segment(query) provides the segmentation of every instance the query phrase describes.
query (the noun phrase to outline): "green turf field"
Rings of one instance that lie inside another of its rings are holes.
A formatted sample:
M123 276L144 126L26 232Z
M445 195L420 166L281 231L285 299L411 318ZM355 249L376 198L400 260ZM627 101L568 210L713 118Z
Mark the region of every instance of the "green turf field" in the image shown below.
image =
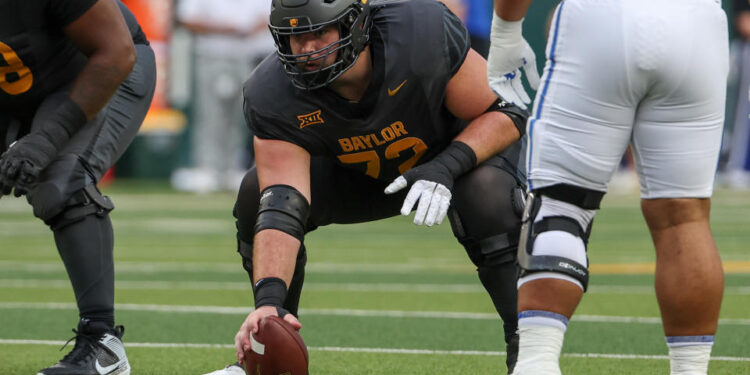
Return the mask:
M436 228L415 227L409 219L400 217L373 223L321 228L306 238L309 259L301 312L302 334L310 350L311 374L505 374L502 327L462 248L455 242L447 222ZM233 335L252 306L250 286L235 250L234 223L231 214L234 196L229 194L195 196L170 192L165 186L122 181L104 190L118 206L112 214L115 233L117 323L126 325L125 341L134 375L202 374L233 362ZM607 197L596 219L589 248L592 267L591 286L570 325L563 350L562 365L564 374L667 374L669 366L653 288L653 250L635 194ZM58 350L72 334L77 318L72 292L48 228L32 216L25 200L6 197L0 200L0 374L30 374L57 361L70 349ZM724 302L710 369L711 374L750 374L750 214L750 192L716 191L712 212L713 230L727 270Z

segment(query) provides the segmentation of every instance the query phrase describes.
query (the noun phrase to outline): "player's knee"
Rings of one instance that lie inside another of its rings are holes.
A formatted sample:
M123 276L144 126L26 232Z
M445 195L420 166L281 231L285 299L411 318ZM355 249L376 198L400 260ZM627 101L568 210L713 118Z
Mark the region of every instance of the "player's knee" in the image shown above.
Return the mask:
M519 242L518 261L522 271L519 285L532 280L542 278L555 278L567 280L578 285L585 291L588 285L588 264L586 248L593 218L603 193L581 189L567 185L556 185L562 188L545 189L531 192L528 198Z
M86 216L93 215L104 216L114 209L114 206L108 197L102 195L95 185L88 185L70 195L67 195L53 183L42 182L35 188L34 193L29 199L34 211L34 215L41 219L54 230L58 230L76 222L83 220Z
M524 197L523 190L514 177L507 172L493 165L483 165L461 177L457 183L449 217L454 235L463 246L472 262L478 267L493 266L515 261L520 228L520 220Z
M254 235L254 229L257 217L259 207L260 195L259 186L256 169L253 166L245 175L240 186L236 203L234 207L233 214L237 220L236 222L238 234L238 239L247 242L252 243Z
M710 199L706 198L664 198L662 199L644 199L641 204L644 217L648 225L651 230L657 230L675 226L689 222L708 221L710 210Z
M494 165L482 165L462 176L457 182L453 190L453 205L464 211L472 211L472 215L482 221L489 220L497 223L498 219L502 220L499 225L512 226L517 226L524 207L524 187L508 172Z
M519 235L519 231L517 225L513 225L507 228L500 228L508 231L504 233L495 234L484 236L474 236L471 232L477 232L479 228L473 228L466 227L476 223L470 223L463 221L456 210L450 210L450 217L451 227L456 238L464 247L468 256L474 265L478 268L499 265L512 262L515 262L516 258ZM492 233L490 230L480 232L487 233Z

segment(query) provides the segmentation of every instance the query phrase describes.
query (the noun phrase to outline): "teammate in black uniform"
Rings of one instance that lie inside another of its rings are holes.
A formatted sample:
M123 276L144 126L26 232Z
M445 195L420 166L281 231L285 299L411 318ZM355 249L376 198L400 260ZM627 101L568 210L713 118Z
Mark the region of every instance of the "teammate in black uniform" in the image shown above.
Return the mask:
M155 86L155 65L153 52L134 17L119 0L40 0L34 1L0 0L0 185L0 196L13 193L17 196L25 195L35 215L49 225L74 289L80 315L74 349L56 365L40 371L41 375L64 374L129 374L130 369L121 340L123 327L114 325L113 231L108 214L113 208L111 201L97 190L96 183L132 141L149 107Z
M504 322L508 367L513 368L517 348L516 283L515 259L525 176L522 157L526 112L498 98L487 85L485 60L469 47L469 36L463 24L439 2L428 0L394 1L340 0L272 0L271 27L279 53L264 60L245 85L245 115L253 131L257 166L248 172L240 189L236 206L239 248L244 266L253 280L256 310L249 315L235 337L238 359L243 361L243 348L249 347L249 333L256 330L261 317L280 314L297 328L301 326L296 318L306 260L303 235L321 225L374 221L401 213L407 216L418 201L414 223L430 225L441 223L447 212L455 235L477 267L480 278Z

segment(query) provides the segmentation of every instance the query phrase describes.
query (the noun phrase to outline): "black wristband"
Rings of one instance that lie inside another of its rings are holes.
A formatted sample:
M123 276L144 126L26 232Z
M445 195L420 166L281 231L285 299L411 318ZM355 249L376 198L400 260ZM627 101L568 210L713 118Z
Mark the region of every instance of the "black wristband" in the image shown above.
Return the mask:
M255 308L268 305L278 307L282 307L287 295L287 287L285 283L282 279L275 277L268 277L259 280L255 285L254 288Z
M81 128L88 122L88 120L85 113L78 104L67 96L58 107L48 121L42 123L38 131L42 135L50 141L58 150Z
M466 144L460 141L454 141L432 160L442 163L446 167L454 179L469 171L476 167L477 160L475 152Z

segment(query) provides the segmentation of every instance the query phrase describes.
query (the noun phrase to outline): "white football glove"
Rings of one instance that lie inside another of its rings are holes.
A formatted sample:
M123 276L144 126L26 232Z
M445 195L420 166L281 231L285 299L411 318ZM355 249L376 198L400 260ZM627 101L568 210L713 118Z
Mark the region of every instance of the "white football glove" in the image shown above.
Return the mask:
M441 223L444 219L449 208L452 195L449 189L442 184L435 182L421 179L414 182L407 195L400 211L402 215L408 216L418 199L419 203L414 218L414 224L419 225L423 224L430 226ZM384 189L386 194L392 194L408 186L407 178L400 176Z
M491 41L488 58L487 73L490 87L506 101L511 102L524 109L531 101L523 86L521 79L521 67L525 71L529 85L535 91L538 87L540 79L537 69L535 54L522 35L522 19L518 21L506 21L499 17L493 12L492 28L490 37Z

